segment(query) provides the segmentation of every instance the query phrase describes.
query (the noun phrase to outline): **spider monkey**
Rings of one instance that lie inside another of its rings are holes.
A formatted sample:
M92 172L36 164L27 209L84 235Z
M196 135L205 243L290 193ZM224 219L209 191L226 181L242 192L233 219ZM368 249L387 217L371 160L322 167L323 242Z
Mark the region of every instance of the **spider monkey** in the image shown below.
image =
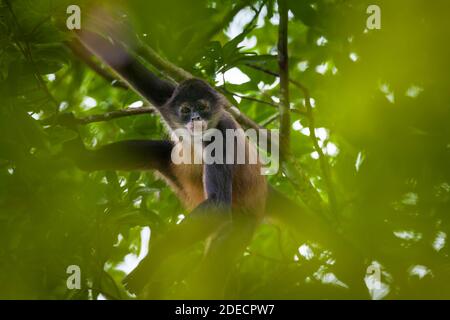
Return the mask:
M261 174L261 163L230 164L225 159L226 154L230 152L228 145L223 146L223 161L211 164L174 164L171 159L173 149L183 143L176 136L169 140L136 140L122 141L106 145L96 150L86 150L83 144L71 152L71 156L82 170L156 170L178 196L186 208L191 211L187 218L154 244L151 240L149 253L134 271L127 276L124 282L129 290L139 294L163 260L183 248L195 242L212 237L210 253L204 265L212 270L210 279L202 281L209 284L217 297L222 297L220 281L228 274L233 260L237 254L243 250L252 236L254 228L264 215L268 188L265 176ZM94 33L83 31L78 34L79 42L92 53L103 60L125 81L156 108L170 133L179 128L184 128L193 134L194 125L200 125L204 129L217 128L224 138L226 129L240 129L241 127L225 109L225 98L205 82L199 79L189 79L175 85L156 76L127 51L120 43L109 41ZM245 143L246 156L256 152L256 147L248 138L240 136L236 140L236 144ZM181 145L183 152L193 152L191 148ZM217 286L212 285L216 281Z

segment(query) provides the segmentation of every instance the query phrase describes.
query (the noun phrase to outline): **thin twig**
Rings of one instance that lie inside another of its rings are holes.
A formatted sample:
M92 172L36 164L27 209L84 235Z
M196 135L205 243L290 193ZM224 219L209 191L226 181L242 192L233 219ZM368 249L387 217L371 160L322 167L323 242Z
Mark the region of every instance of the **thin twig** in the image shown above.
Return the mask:
M265 127L266 126L267 126L274 121L278 119L279 119L279 113L277 112L275 113L266 119L261 122L260 121L260 125Z
M227 89L223 87L219 90L226 94L232 95L232 96L240 98L244 100L252 101L258 103L268 105L278 110L279 106L278 104L269 101L256 98L247 96L232 92ZM303 111L298 109L291 108L290 111L291 112L302 115L306 115L306 112Z

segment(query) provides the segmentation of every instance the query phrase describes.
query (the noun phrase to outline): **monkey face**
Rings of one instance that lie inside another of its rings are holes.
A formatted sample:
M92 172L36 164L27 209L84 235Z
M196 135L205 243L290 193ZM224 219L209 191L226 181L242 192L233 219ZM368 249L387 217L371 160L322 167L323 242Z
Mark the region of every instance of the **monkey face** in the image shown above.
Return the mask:
M192 102L186 102L181 104L178 109L179 117L181 121L185 128L189 130L193 134L200 134L209 128L209 121L211 118L211 108L208 101L203 99Z
M219 102L220 100L215 91L206 83L197 79L190 79L180 84L170 102L171 107L170 108L172 114L171 118L172 122L172 127L181 127L186 129L193 135L201 134L208 129L216 127L219 118L223 108Z

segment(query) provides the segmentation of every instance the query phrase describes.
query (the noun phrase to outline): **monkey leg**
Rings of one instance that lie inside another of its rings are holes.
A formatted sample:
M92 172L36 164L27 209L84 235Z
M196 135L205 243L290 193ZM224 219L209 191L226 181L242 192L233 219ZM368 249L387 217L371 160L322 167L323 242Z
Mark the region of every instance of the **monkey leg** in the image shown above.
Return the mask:
M225 293L229 278L237 260L243 253L253 236L257 222L253 216L240 216L236 218L233 216L233 222L223 227L213 239L203 260L196 271L187 279L188 287L188 291L185 298L194 299L224 299Z
M140 294L142 290L150 280L152 276L162 263L168 258L176 253L188 248L192 245L207 238L230 221L230 216L222 212L199 210L194 210L184 221L170 230L163 236L154 242L150 241L149 253L141 262L123 281L128 290L133 293Z

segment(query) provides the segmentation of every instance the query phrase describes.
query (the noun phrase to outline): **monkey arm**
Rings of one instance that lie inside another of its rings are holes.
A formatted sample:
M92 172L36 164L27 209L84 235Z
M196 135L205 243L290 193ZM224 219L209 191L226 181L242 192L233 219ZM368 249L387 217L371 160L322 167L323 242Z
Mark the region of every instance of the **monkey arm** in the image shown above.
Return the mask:
M77 139L65 145L64 150L67 155L74 160L81 169L89 171L100 170L131 170L156 169L164 174L168 174L171 151L173 146L172 142L164 140L130 140L117 142L106 145L96 150L87 150L81 140Z
M151 72L131 54L118 42L109 41L97 34L89 31L84 30L78 33L77 32L79 43L75 43L76 46L81 46L90 51L106 63L139 93L155 106L161 106L172 96L175 86L168 82L159 78Z

